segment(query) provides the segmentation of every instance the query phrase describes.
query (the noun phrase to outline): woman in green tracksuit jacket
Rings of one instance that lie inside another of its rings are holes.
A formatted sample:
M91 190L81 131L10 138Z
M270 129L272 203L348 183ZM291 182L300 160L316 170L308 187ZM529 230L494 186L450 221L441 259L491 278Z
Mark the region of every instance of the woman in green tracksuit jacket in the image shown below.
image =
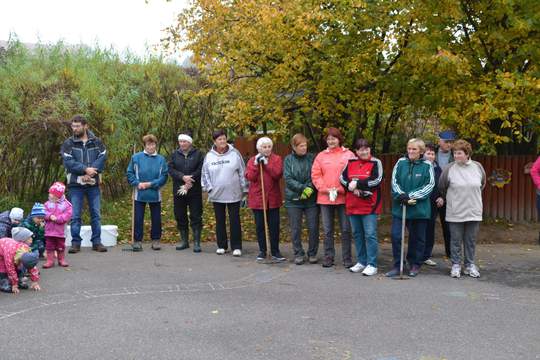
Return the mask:
M307 254L309 262L313 264L318 261L317 256L319 237L319 208L316 201L317 195L311 177L311 170L314 159L314 155L307 152L308 146L307 138L302 134L295 134L290 142L294 152L285 158L284 165L285 193L285 206L287 210L295 259L295 264L300 265L304 263L306 255L303 248L301 239L302 227L302 219L305 214L309 237L308 250Z
M399 275L399 270L401 249L402 207L406 205L406 226L409 232L409 237L407 255L407 261L410 266L409 276L414 277L419 273L423 258L425 243L426 228L431 215L430 195L435 185L434 169L431 163L422 158L425 148L425 143L420 139L410 139L407 144L407 155L399 159L395 165L392 174L392 223L391 232L394 267L385 275L390 277Z

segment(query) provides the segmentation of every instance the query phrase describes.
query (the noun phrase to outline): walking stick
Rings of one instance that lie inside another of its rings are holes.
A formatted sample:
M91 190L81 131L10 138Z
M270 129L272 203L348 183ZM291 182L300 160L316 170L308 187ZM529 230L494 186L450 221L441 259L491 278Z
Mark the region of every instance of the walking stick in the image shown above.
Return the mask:
M267 248L266 257L269 262L271 260L270 247L270 239L268 223L266 210L266 200L264 184L263 166L262 162L259 162L260 174L261 183L261 187L263 206L263 214L265 233L266 244Z
M133 247L134 241L134 229L135 223L134 225L135 220L134 216L135 208L135 201L136 191L136 187L133 187L132 192L132 197L131 216L131 244ZM136 150L136 146L134 143L133 145L133 154L134 156Z

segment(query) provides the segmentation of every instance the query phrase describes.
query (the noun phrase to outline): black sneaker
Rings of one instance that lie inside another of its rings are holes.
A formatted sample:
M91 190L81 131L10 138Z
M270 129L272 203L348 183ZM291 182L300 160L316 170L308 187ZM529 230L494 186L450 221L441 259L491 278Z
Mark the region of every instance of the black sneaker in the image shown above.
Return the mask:
M323 260L322 266L326 268L332 267L334 264L334 258L329 256L326 256Z
M285 257L284 257L279 253L275 255L272 255L272 260L278 262L283 262L287 260Z
M351 259L347 259L343 261L343 266L348 269L352 267L354 265Z
M409 274L410 277L416 277L420 271L420 266L416 265L412 265Z
M139 252L143 250L142 246L142 242L140 241L135 241L132 246L132 251L135 252Z
M395 277L400 275L400 269L397 267L395 267L386 273L385 274L386 277ZM405 273L405 270L404 271Z
M260 252L257 257L256 259L257 261L261 261L265 260L266 256L266 253L264 252Z

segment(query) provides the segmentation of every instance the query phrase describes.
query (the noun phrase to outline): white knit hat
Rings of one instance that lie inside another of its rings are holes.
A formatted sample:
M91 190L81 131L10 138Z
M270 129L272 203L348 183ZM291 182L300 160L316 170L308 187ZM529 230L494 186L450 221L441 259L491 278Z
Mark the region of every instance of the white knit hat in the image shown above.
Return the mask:
M22 221L24 217L24 210L20 208L15 207L13 208L12 208L9 214L9 219L10 217L11 221Z

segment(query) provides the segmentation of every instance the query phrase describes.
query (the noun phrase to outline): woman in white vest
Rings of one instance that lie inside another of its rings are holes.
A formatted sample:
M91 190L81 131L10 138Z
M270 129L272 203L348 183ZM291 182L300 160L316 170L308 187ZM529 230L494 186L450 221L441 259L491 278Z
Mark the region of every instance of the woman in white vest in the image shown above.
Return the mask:
M245 164L241 155L233 146L227 143L227 134L222 130L218 130L213 132L213 138L214 144L206 156L203 164L202 173L202 184L203 190L207 192L209 201L213 203L216 222L217 254L222 256L228 249L228 237L226 229L226 210L229 215L230 235L230 244L233 251L233 256L241 256L242 244L242 233L240 219L240 210L241 204L248 190L248 185L245 176Z

